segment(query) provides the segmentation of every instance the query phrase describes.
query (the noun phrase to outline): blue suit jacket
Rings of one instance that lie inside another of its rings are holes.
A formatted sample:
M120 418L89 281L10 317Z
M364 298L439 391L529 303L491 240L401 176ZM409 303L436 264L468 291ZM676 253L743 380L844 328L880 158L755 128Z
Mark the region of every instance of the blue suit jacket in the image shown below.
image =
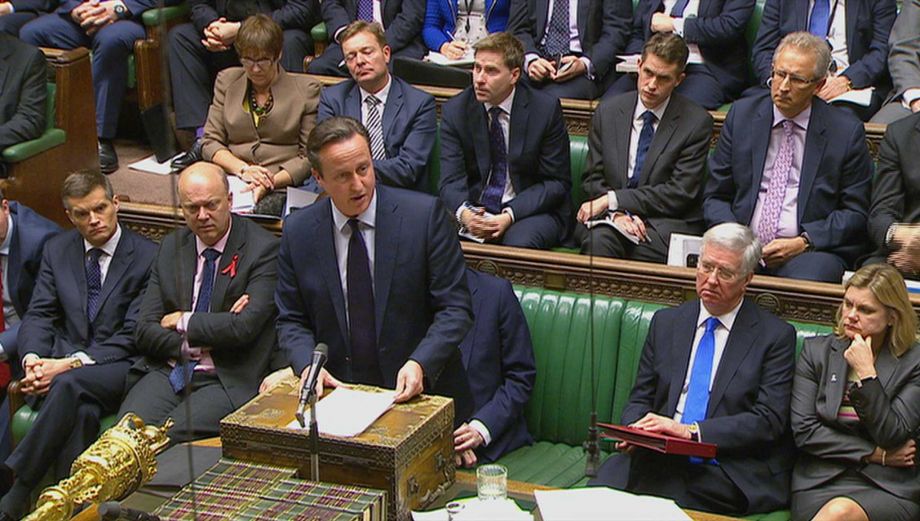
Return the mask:
M831 106L815 97L806 136L797 207L799 232L806 232L815 250L833 253L851 263L869 246L865 238L872 171L872 164L866 144L863 124L845 111ZM773 120L772 101L767 93L736 101L727 116L716 149L709 162L709 175L704 192L703 212L707 228L727 221L750 225L760 189Z
M789 498L789 480L794 458L790 429L790 401L795 359L795 331L790 325L758 307L753 301L745 300L737 315L713 381L705 420L699 422L701 440L718 445L717 459L723 470L748 499L748 512L763 512L786 508ZM648 411L673 418L687 374L700 306L699 299L677 307L660 310L653 317L639 363L637 378L622 417L622 424L626 425L641 419ZM678 458L640 450L632 456L632 472L642 472L648 464L666 468L669 458Z
M374 160L374 168L378 178L388 185L428 192L427 166L436 137L437 128L435 102L433 96L418 89L391 74L391 85L382 116L382 125L388 160ZM349 79L334 86L324 88L321 94L317 117L317 124L333 116L348 116L361 122L361 90L354 80Z
M452 41L458 15L458 0L427 0L424 24L422 30L422 38L429 49L437 52L445 42ZM511 0L485 0L485 20L488 33L504 32L508 24Z
M464 365L467 369L475 410L471 418L479 420L488 428L491 438L490 444L475 451L481 461L494 461L509 452L532 442L523 413L531 395L536 376L536 370L530 334L522 309L510 283L503 279L467 268L467 280L472 299L474 318L473 327L460 345Z
M419 56L424 54L424 45L421 41L420 36L425 10L424 0L381 0L380 5L381 16L385 30L386 39L394 53L417 46ZM320 3L321 14L330 38L335 38L340 30L357 19L357 0L325 0Z
M555 213L561 221L568 224L570 220L570 195L571 185L569 144L559 99L518 82L515 91L509 128L508 167L516 196L504 206L511 207L516 221L536 214ZM472 87L468 87L443 105L440 130L441 154L440 196L450 211L455 212L464 201L477 204L491 172L488 117L484 104L476 100Z
M887 70L888 38L896 16L896 5L894 0L846 0L846 36L849 65L842 73L850 80L855 88L874 86L880 91L879 96L885 96L890 88L890 80ZM805 0L767 0L752 52L752 59L757 80L762 86L771 75L773 55L782 38L789 33L808 30L809 2Z
M470 299L466 283L463 258L453 220L436 198L424 194L377 185L374 276L377 342L384 385L394 388L398 371L410 358L422 366L426 381L426 390L455 397L455 418L466 419L472 411L469 390L458 347L472 323ZM329 346L329 356L326 367L333 375L352 382L350 348L344 298L335 249L331 200L327 199L293 213L285 222L278 259L278 283L275 295L279 316L276 324L279 345L297 375L311 363L314 346L321 341Z
M755 0L700 0L698 16L685 18L683 39L689 44L697 44L706 64L720 81L725 91L737 95L747 85L748 69L748 45L744 34L755 4ZM633 17L632 35L626 51L627 54L640 54L645 43L653 34L650 27L652 15L664 10L664 0L641 0Z
M82 350L99 365L128 358L135 354L134 343L134 329L142 296L157 249L155 243L123 227L122 236L110 263L100 296L99 308L91 332L86 313L87 288L84 267L84 252L83 237L74 229L51 238L47 243L31 303L20 328L19 342L22 355L33 353L41 357L61 358Z
M10 214L13 224L7 266L7 276L8 290L17 315L22 319L27 312L32 296L41 263L43 247L47 240L62 230L57 224L43 217L24 205L12 201L9 202ZM17 336L21 321L0 333L0 342L6 354L12 357L17 354Z

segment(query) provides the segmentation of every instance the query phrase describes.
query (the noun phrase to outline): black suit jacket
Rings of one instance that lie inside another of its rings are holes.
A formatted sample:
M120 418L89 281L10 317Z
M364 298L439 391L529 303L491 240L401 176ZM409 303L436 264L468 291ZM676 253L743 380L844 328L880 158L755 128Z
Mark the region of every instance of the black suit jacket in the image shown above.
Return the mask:
M47 240L31 303L21 325L18 339L22 356L32 352L41 357L63 358L79 351L84 352L99 365L129 358L135 355L134 332L140 303L156 251L156 245L151 241L123 227L122 235L109 265L100 296L99 307L91 328L86 314L87 288L84 266L85 251L82 236L73 229Z
M763 310L752 301L745 299L732 327L713 382L705 420L699 422L701 440L718 445L717 459L720 466L748 500L748 512L763 512L786 508L789 498L789 473L792 467L794 453L789 434L789 407L795 359L795 332L792 326ZM677 307L659 310L653 317L640 360L636 381L622 416L622 425L633 423L649 412L673 418L687 374L700 306L699 299ZM659 465L679 456L659 456L641 450L640 456L651 455ZM643 471L642 459L633 455L632 472Z
M712 118L707 111L681 95L674 93L653 138L636 188L628 188L628 157L633 116L639 95L633 91L602 102L594 114L588 140L589 146L587 169L582 182L586 197L593 199L611 190L615 191L619 207L637 215L651 224L666 241L672 232L698 234L702 232L701 198L706 159L712 132Z
M578 0L577 21L579 37L583 54L591 60L597 81L603 81L611 69L617 55L625 49L629 36L629 28L632 17L632 5L630 0ZM550 13L548 0L512 0L507 30L523 42L525 52L539 54L539 45L545 34Z
M508 170L516 195L506 206L512 208L516 221L537 214L554 213L564 224L570 221L570 195L571 187L569 143L559 100L518 82L515 90L510 119L507 156ZM489 178L490 171L489 118L483 103L476 100L472 87L468 87L443 105L440 130L441 160L440 196L450 211L455 212L464 201L477 204Z
M847 0L845 10L847 52L850 65L840 73L849 78L855 88L875 86L883 98L892 86L887 70L888 38L896 16L896 0ZM782 38L792 32L808 30L809 0L767 0L752 52L752 59L757 80L762 86L771 75L773 55Z
M273 294L276 282L276 260L278 240L263 228L248 219L234 215L228 240L220 260L211 298L211 312L193 314L188 324L187 335L190 347L209 347L219 379L235 407L240 407L257 393L261 378L266 374L271 353L275 346L274 320L276 316ZM177 331L160 326L161 317L175 311L191 311L195 305L192 301L197 263L196 237L186 226L167 236L163 241L151 274L150 283L142 305L136 333L137 349L147 360L140 362L138 368L149 370L151 366L160 366L170 359L180 359L183 337ZM230 313L230 308L243 294L249 295L250 302L241 313Z
M46 61L43 54L37 48L24 43L17 38L4 34L0 34L0 151L9 146L40 137L46 126L46 99L47 95L46 78Z
M424 20L426 7L424 0L381 0L380 4L381 16L385 32L386 39L393 52L402 51L411 48L416 49L415 55L422 56L428 51L421 39L421 31ZM323 20L330 38L336 38L340 30L357 19L357 0L323 0L320 4Z
M246 5L238 0L189 0L190 18L196 29L200 33L211 23L221 17L225 17L230 21L241 21L250 15L261 13L268 15L283 29L299 29L307 32L320 20L318 0L254 0L240 12L240 5Z
M920 112L888 125L881 145L876 177L873 178L872 203L869 212L868 224L870 237L876 249L876 255L888 256L889 250L884 244L888 228L895 222L920 224L920 162L917 155L920 150Z
M879 487L893 494L916 502L920 500L920 472L917 467L903 468L862 463L862 458L869 456L877 446L889 450L895 450L916 434L920 423L920 345L916 344L898 359L885 347L881 349L875 364L878 377L851 391L850 397L862 423L857 430L838 421L837 416L847 384L848 365L843 355L851 341L831 336L807 338L797 363L792 396L792 427L799 453L792 479L792 491L799 492L817 487L848 470L857 472Z
M470 298L466 283L463 258L453 220L438 200L428 195L377 184L376 188L377 206L375 235L374 290L379 361L384 385L394 389L398 370L411 358L423 367L427 391L455 397L455 418L463 422L473 412L469 389L458 346L472 324ZM343 292L334 243L331 199L325 199L291 215L285 223L278 260L278 283L275 297L279 312L277 327L279 345L297 375L312 362L313 348L321 341L329 346L328 370L338 378L351 382L351 353Z
M7 355L15 355L16 351L18 330L30 304L41 264L43 248L46 241L62 230L58 225L34 212L30 208L13 201L9 201L10 217L13 223L7 262L7 277L8 291L17 314L20 318L20 322L0 333L0 343Z

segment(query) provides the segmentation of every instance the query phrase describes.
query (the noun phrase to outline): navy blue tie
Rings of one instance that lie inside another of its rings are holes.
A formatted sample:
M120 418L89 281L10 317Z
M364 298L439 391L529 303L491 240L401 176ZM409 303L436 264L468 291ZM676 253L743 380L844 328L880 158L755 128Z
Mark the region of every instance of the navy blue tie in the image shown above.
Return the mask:
M553 60L558 56L568 54L570 50L570 17L569 0L553 0L553 7L549 19L544 48L544 57Z
M501 212L503 194L504 196L507 174L507 152L504 135L499 116L504 112L500 107L494 107L489 110L491 120L489 131L490 159L491 171L486 185L481 195L480 200L481 205L493 215Z
M654 113L650 111L645 111L642 116L643 120L643 126L640 132L636 154L635 164L632 174L628 179L627 188L635 188L638 186L643 165L649 148L654 136L654 124L656 117Z
M356 382L379 386L383 384L377 353L375 308L374 295L368 253L357 219L350 219L348 223L351 229L347 258L347 294L353 378Z
M814 35L824 39L827 36L830 12L829 0L815 0L809 23L809 32Z
M684 11L689 4L689 0L678 0L674 6L671 11L670 16L676 18L682 18Z
M204 258L204 263L202 271L202 279L194 309L194 313L205 312L209 312L210 306L210 300L212 295L216 271L216 260L222 253L212 248L208 248L201 253ZM175 393L181 392L188 384L191 380L195 367L198 362L193 359L184 363L180 362L175 365L169 375L169 381L171 386Z
M97 315L102 286L102 276L99 261L103 251L98 248L92 248L87 253L85 260L85 272L87 283L87 316L89 324L92 324Z

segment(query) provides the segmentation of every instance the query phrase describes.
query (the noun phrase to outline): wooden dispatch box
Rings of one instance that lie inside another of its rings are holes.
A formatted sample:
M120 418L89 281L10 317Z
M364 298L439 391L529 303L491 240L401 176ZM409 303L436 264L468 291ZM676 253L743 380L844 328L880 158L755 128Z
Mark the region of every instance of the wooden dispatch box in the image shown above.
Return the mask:
M455 481L455 467L453 445L453 399L423 394L406 403L395 405L359 436L352 438L321 435L319 443L321 481L379 489L387 493L387 520L407 521L411 520L411 510L423 509ZM221 421L221 439L223 456L243 460L298 468L300 478L310 479L309 431L285 428L294 419L298 400L297 382L289 381L254 399ZM355 385L357 389L376 390L371 386ZM324 419L319 416L320 427Z

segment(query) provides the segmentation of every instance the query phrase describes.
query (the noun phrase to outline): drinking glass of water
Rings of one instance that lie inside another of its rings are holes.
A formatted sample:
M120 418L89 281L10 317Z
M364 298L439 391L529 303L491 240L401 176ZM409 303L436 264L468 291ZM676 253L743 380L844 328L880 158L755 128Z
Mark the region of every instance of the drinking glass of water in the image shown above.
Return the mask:
M505 466L496 464L488 464L477 467L477 492L479 500L494 499L506 499L507 495L507 469Z

